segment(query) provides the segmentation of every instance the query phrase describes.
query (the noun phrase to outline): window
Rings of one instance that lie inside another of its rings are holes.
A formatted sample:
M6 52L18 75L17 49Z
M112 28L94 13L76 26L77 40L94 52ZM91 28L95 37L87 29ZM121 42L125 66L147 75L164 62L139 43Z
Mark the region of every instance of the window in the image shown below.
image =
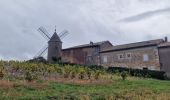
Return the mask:
M95 50L96 53L100 52L100 48L98 47L96 47Z
M122 54L118 54L118 59L123 59L124 57L124 55Z
M126 57L127 59L131 59L132 55L131 53L126 53Z
M87 61L92 61L92 56L87 56Z
M144 54L143 57L143 61L147 62L148 60L149 62L149 58L148 54Z
M107 63L107 56L104 56L103 58L103 62L106 63Z

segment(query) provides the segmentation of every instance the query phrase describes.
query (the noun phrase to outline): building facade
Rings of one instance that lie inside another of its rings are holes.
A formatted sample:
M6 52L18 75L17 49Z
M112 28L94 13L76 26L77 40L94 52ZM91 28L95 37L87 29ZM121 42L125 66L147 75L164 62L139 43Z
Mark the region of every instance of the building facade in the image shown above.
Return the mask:
M170 54L170 41L169 43L166 37L164 41L164 39L159 39L147 41L133 43L121 45L114 46L108 41L99 42L95 43L91 42L88 44L82 45L64 49L62 51L62 61L67 63L85 65L100 65L106 67L106 68L111 67L122 67L138 69L144 69L153 70L162 71L166 72L167 76L170 77L170 60L169 62Z
M168 43L164 43L160 45L159 46L159 51L160 59L161 71L167 72L166 73L166 74L170 79L170 42L166 42Z
M65 49L62 50L62 61L63 61L67 63L77 64L86 65L100 65L101 61L100 63L101 59L100 61L100 56L99 52L111 47L112 47L112 44L108 41L101 41L103 42L99 42L95 43L91 42L88 44L77 46Z
M165 42L163 39L157 39L159 40L155 40L140 42L134 43L122 45L114 46L111 48L107 50L101 51L100 53L101 61L101 65L107 67L124 67L128 68L143 69L156 70L160 70L160 63L159 58L158 45Z

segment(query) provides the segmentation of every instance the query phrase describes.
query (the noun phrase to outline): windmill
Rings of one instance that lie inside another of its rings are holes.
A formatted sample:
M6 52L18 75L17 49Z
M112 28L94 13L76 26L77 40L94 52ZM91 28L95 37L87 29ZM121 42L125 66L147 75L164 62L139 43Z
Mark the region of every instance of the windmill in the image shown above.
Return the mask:
M47 57L47 61L51 63L52 63L57 60L60 60L61 58L62 47L62 43L61 39L62 39L70 33L66 30L63 31L58 34L57 35L56 28L55 26L55 31L53 35L51 36L45 28L41 26L42 27L38 28L38 30L41 34L48 42L48 44L47 44L38 52L34 58L38 58L43 57L46 53L48 51Z

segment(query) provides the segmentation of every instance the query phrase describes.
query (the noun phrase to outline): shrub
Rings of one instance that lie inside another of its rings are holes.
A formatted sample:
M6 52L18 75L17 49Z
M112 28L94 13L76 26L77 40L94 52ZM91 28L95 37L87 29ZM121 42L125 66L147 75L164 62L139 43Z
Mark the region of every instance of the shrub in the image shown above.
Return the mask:
M63 74L62 69L58 67L56 67L56 72L61 75Z
M29 82L33 81L33 77L31 73L30 72L26 72L25 76L25 80L27 80Z
M127 72L125 71L124 70L121 74L122 80L125 80L127 77Z
M71 68L68 66L67 65L64 69L64 78L69 78L69 76L71 72Z
M85 77L85 69L83 68L79 68L78 73L79 71L79 79L84 79Z
M120 67L110 67L106 70L109 72L110 72L114 73L118 71L119 72L121 72L126 71L130 73L128 74L132 76L143 77L152 78L164 80L164 76L165 72L161 71L146 70L138 69L132 69Z
M87 74L88 79L91 79L91 74L92 76L91 70L90 72L88 69Z
M79 74L79 79L84 79L85 75L85 74L82 70Z
M71 79L74 79L76 77L76 73L77 72L73 71L71 73Z
M4 74L2 70L0 70L0 80L2 80L4 76Z
M101 72L99 71L98 70L95 74L95 76L94 76L96 80L98 80L100 76Z

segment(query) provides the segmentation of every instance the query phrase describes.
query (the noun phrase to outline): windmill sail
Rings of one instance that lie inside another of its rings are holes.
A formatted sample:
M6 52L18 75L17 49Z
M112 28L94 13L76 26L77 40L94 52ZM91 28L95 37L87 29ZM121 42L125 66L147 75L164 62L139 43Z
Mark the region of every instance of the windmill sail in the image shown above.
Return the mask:
M50 52L48 52L48 60L50 56L51 57L53 58L53 56L57 56L55 57L58 58L61 56L62 44L61 40L59 39L62 39L70 33L66 30L63 31L58 34L56 33L56 29L55 27L55 32L52 37L45 28L41 26L42 27L38 28L38 30L41 34L48 42L49 44L44 46L36 55L34 58L36 58L43 57L47 52L47 50ZM51 50L49 51L48 48L49 49ZM54 43L51 43L52 42Z
M42 36L48 40L50 40L51 36L50 35L46 30L44 27L40 27L39 29L38 27L38 31L42 34Z
M46 54L48 47L46 44L41 50L40 48L40 50L36 55L34 58L42 57Z
M70 33L66 30L62 31L59 35L60 39L62 39Z

